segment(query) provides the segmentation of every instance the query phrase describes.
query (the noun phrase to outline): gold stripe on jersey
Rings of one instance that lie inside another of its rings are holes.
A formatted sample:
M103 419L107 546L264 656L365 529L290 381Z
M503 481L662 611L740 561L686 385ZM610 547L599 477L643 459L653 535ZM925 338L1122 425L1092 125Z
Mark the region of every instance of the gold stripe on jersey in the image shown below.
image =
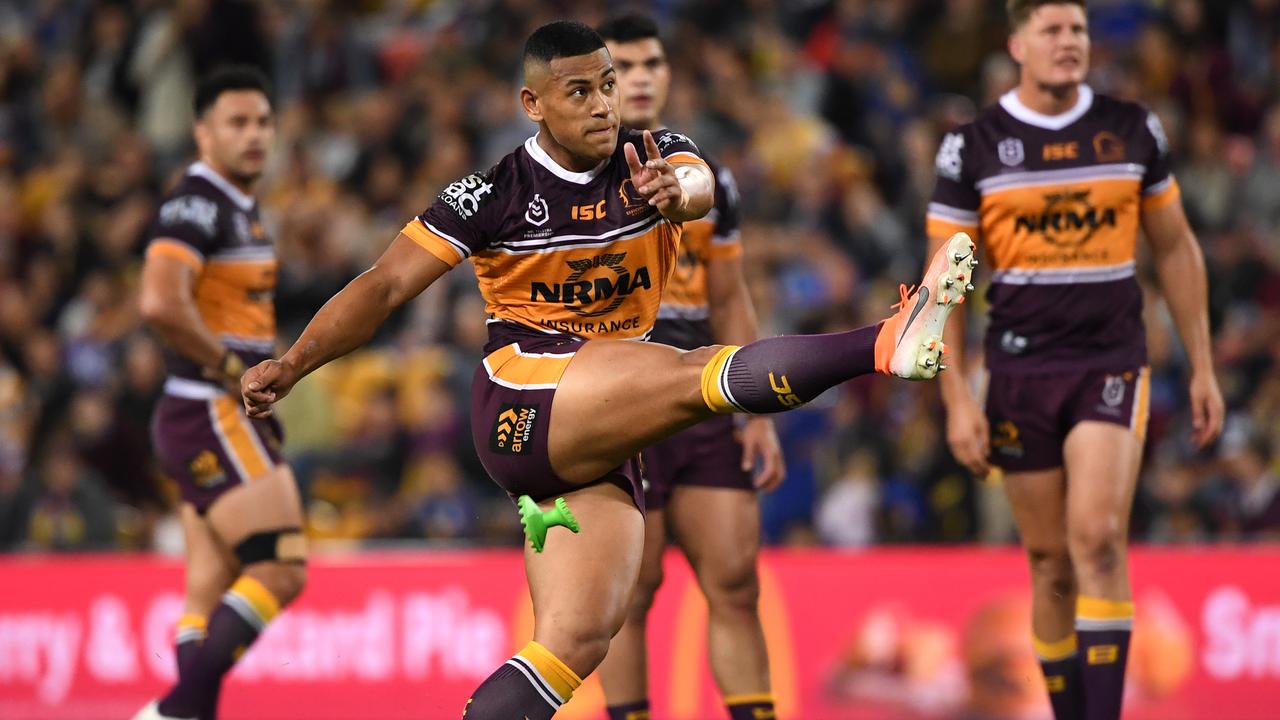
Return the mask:
M589 238L565 247L543 247L517 254L496 250L476 254L472 259L487 312L492 318L512 321L532 328L593 338L633 339L646 336L656 319L660 300L674 268L681 235L681 225L661 220L638 234L609 241L594 248Z
M467 253L459 249L453 240L442 233L434 232L426 227L425 223L419 218L415 218L407 223L400 232L452 268L458 265L467 257Z
M1031 178L1021 183L1004 182L984 192L980 208L982 238L994 270L1025 274L1047 272L1043 280L1050 280L1054 271L1083 270L1131 274L1140 216L1140 180L1138 176L1120 177L1113 173L1072 173L1073 181L1047 183L1041 178ZM1063 278L1063 282L1082 281L1078 274ZM1051 173L1026 173L1018 175L1043 176Z
M672 154L664 158L669 163L673 165L683 164L694 165L710 168L703 159L690 152L681 151Z
M484 358L483 363L490 380L505 387L520 390L555 389L573 357L573 353L524 353L517 342L498 349Z
M270 457L262 446L243 411L241 404L238 400L227 395L221 395L209 402L215 431L222 443L224 451L245 481L255 480L264 476L272 467Z
M948 238L958 232L964 232L974 236L978 233L979 225L979 218L977 210L967 210L950 206L937 202L930 202L927 208L926 219L926 236L933 238Z
M1140 442L1145 442L1146 432L1148 427L1150 395L1150 367L1144 367L1139 370L1136 390L1130 422L1130 428Z
M1147 189L1144 193L1141 205L1144 212L1151 211L1162 208L1180 199L1180 186L1172 175L1165 180Z
M173 239L161 238L151 242L146 251L147 258L156 257L167 257L178 261L190 267L197 273L201 271L204 265L204 259L201 254L185 242Z
M251 340L273 341L275 336L275 317L272 296L275 286L277 263L276 259L246 260L228 260L210 259L204 266L194 289L194 295L198 311L207 327L215 334L228 334Z

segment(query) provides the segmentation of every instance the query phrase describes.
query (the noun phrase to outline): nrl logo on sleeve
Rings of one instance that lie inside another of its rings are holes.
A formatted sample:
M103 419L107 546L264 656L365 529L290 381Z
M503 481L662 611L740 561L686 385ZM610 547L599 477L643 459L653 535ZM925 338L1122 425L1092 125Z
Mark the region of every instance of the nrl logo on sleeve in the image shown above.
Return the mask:
M660 152L664 152L672 145L678 143L685 143L691 146L695 146L690 138L682 134L674 132L669 132L656 139L656 144Z
M493 198L494 185L487 181L480 173L473 173L447 186L439 195L439 200L450 207L464 219L469 219Z
M998 156L1000 160L1004 165L1012 167L1020 165L1024 162L1025 156L1023 142L1017 138L1006 138L997 145Z
M535 226L540 226L546 223L549 219L549 206L545 199L542 198L540 194L535 194L533 199L529 203L525 215L526 221Z

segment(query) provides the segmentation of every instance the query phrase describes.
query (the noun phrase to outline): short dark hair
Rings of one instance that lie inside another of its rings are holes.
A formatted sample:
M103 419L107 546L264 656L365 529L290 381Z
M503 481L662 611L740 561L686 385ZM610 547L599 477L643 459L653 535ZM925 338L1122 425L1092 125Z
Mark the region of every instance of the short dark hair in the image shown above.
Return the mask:
M612 41L620 43L627 43L651 38L661 40L657 24L648 16L637 13L632 13L610 18L597 28L599 35L606 41Z
M604 47L604 42L595 30L581 22L562 20L545 24L534 31L529 37L525 45L523 57L525 63L532 61L547 63L557 58L572 57L590 54Z
M1006 7L1011 31L1017 31L1022 25L1026 23L1032 13L1039 8L1046 5L1067 4L1076 5L1087 12L1087 0L1007 0Z
M215 69L203 77L197 85L194 100L194 110L197 118L201 117L215 103L222 93L230 91L255 90L270 98L270 86L265 74L257 67L246 65L224 65Z

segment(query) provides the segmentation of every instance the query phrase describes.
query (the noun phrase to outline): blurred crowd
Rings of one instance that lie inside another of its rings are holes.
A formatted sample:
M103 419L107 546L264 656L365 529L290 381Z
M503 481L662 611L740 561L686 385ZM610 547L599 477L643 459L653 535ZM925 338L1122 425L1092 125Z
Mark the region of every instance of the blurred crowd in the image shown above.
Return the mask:
M531 28L562 16L597 23L619 3L542 0L261 0L10 0L0 2L0 549L172 548L175 488L154 469L148 442L149 415L164 379L159 347L138 319L136 290L147 229L158 198L192 159L191 99L195 77L223 62L255 63L273 79L278 141L259 196L282 261L277 306L282 343L291 341L318 307L380 253L401 227L452 180L496 161L534 131L517 104L520 47ZM735 172L742 193L748 277L765 334L824 331L877 321L924 262L923 222L938 139L1014 84L1002 0L663 0L645 5L662 23L675 78L666 121ZM1250 540L1280 533L1276 444L1280 430L1280 0L1091 0L1095 89L1146 103L1160 114L1170 137L1186 207L1209 261L1215 353L1231 416L1221 443L1201 453L1189 445L1185 359L1160 296L1147 294L1153 386L1147 460L1134 511L1134 538L1156 542ZM515 513L478 463L469 439L466 394L484 337L482 307L466 264L393 317L373 344L303 382L282 408L288 453L304 489L309 533L338 543L401 539L497 544L519 542ZM763 501L766 538L772 543L1007 542L1013 533L998 478L971 479L950 459L936 388L869 378L848 384L777 420L787 456L789 481Z

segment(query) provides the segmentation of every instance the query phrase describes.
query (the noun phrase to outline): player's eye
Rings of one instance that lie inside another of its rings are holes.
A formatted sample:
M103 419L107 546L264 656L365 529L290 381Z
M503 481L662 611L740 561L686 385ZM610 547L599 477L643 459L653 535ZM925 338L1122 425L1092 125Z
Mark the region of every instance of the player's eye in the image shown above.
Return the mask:
M571 92L571 97L586 97L586 90L583 88L577 88Z
M616 84L614 80L609 80L604 83L604 88L606 92L611 92L615 88Z

